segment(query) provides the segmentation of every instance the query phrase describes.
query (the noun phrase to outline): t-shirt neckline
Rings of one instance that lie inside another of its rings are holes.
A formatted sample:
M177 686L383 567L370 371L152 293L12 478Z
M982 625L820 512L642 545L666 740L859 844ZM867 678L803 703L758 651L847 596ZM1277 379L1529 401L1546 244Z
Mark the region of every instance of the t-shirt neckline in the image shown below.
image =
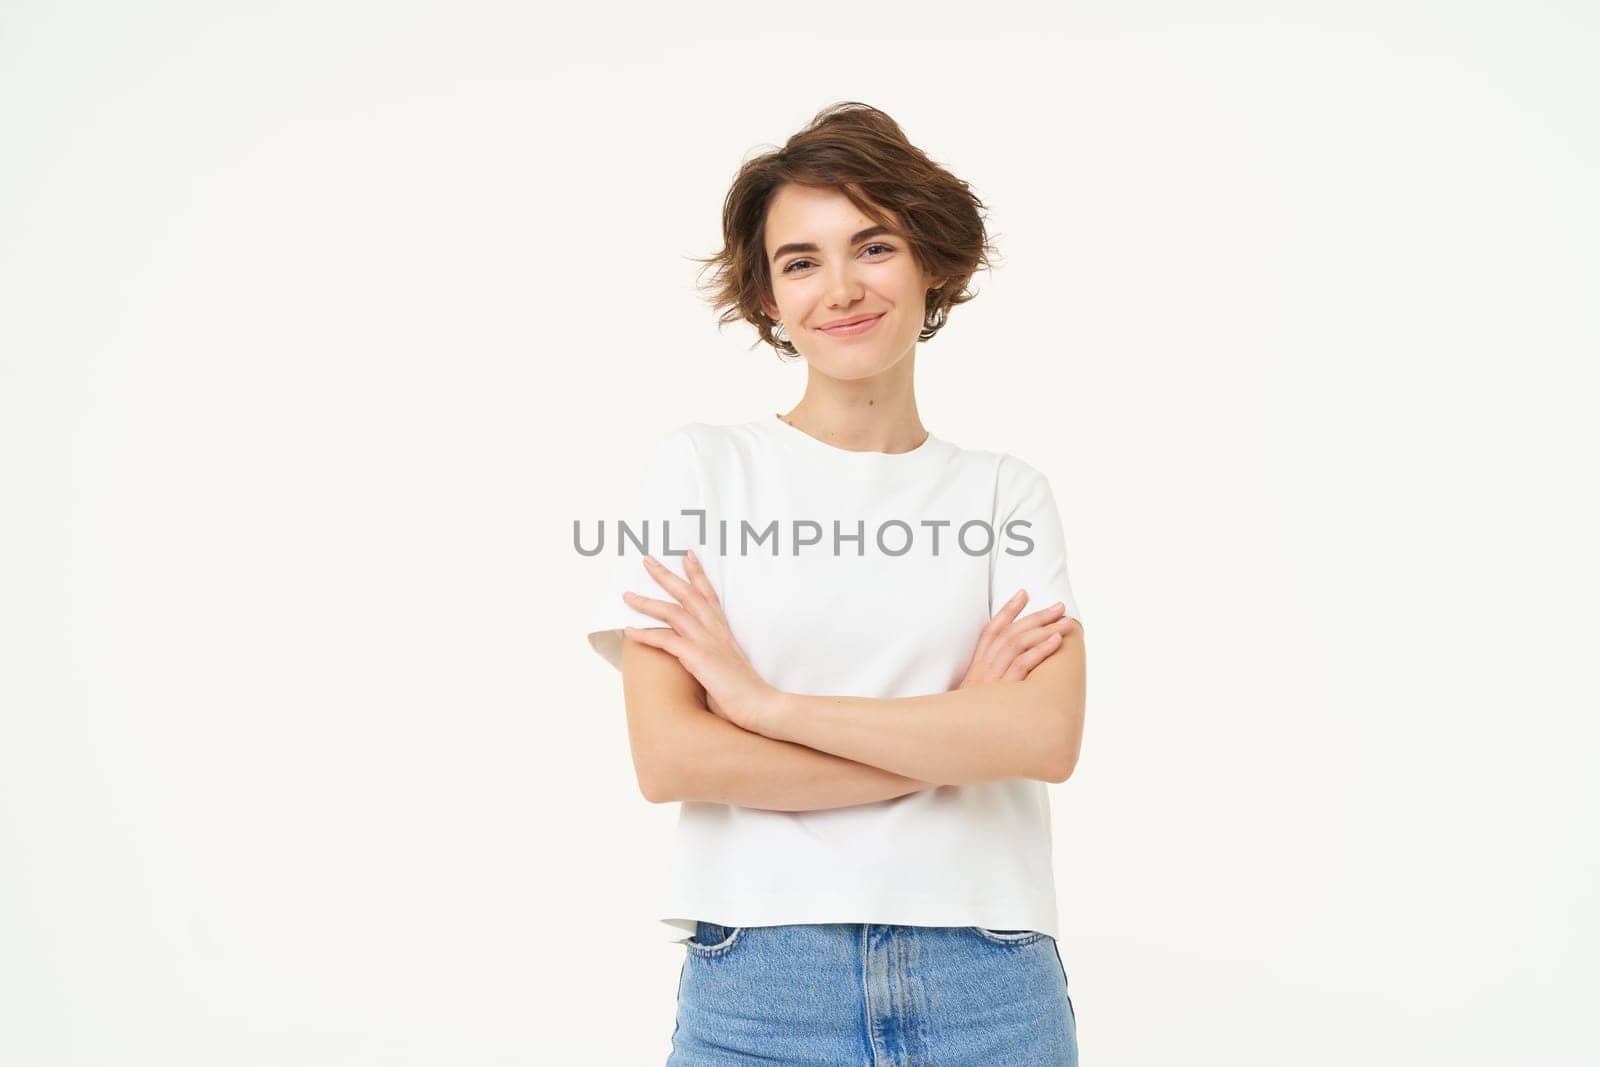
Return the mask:
M756 422L767 431L815 455L833 457L842 462L875 465L908 464L931 455L943 441L930 432L918 446L905 452L893 453L869 450L850 450L829 444L784 421L776 412L769 417Z

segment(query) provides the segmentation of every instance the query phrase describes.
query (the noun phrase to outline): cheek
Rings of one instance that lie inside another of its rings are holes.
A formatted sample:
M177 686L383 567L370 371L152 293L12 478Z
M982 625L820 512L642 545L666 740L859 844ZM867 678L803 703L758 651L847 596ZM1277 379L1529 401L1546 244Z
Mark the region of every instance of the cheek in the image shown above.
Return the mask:
M780 283L775 292L775 302L779 312L778 318L786 322L799 322L804 320L809 310L816 302L816 294L813 287L803 281L797 280L789 283Z

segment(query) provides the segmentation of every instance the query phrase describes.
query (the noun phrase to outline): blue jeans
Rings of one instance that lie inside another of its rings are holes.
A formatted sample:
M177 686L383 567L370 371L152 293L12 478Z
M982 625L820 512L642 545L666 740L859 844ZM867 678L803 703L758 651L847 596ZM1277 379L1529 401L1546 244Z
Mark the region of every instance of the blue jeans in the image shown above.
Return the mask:
M669 1067L726 1067L754 1063L825 1067L984 1067L1077 1066L1075 1016L1055 939L1041 932L869 924L804 924L732 928L702 921L686 946Z

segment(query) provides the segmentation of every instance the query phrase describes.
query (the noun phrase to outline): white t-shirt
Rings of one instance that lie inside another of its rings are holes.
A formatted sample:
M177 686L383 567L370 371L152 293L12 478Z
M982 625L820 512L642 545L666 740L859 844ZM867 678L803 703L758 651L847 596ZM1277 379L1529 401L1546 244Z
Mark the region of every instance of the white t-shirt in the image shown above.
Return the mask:
M1016 456L961 448L934 436L906 453L855 452L830 445L772 416L737 425L685 424L657 439L633 513L602 524L612 576L591 617L587 640L620 671L621 628L666 626L622 601L623 590L672 602L643 566L646 551L683 576L683 549L693 547L720 599L732 632L759 675L782 691L889 699L949 691L961 683L983 626L1020 587L1029 593L1021 615L1061 602L1080 619L1068 581L1063 531L1048 480ZM702 802L682 802L661 920L682 938L701 920L731 926L842 922L1037 930L1058 935L1048 783L1020 778L982 784L940 786L884 801L816 811L786 812Z

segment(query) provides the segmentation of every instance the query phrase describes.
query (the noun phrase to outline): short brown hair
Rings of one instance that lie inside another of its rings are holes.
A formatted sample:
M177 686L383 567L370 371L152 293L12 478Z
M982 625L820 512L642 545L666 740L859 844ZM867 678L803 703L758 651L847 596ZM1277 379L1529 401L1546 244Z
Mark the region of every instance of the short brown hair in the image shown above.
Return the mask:
M718 327L742 319L754 325L763 341L782 353L798 355L792 343L773 334L775 323L761 305L774 302L764 240L767 208L778 187L786 182L835 188L878 224L891 226L904 236L916 261L931 277L945 279L941 286L928 292L920 341L928 341L944 326L951 308L974 298L965 288L979 267L991 267L998 252L989 244L983 204L967 185L910 143L897 123L882 110L849 100L824 108L782 147L748 160L739 169L724 202L722 223L724 248L715 255L694 260L715 270L708 299L719 312Z

